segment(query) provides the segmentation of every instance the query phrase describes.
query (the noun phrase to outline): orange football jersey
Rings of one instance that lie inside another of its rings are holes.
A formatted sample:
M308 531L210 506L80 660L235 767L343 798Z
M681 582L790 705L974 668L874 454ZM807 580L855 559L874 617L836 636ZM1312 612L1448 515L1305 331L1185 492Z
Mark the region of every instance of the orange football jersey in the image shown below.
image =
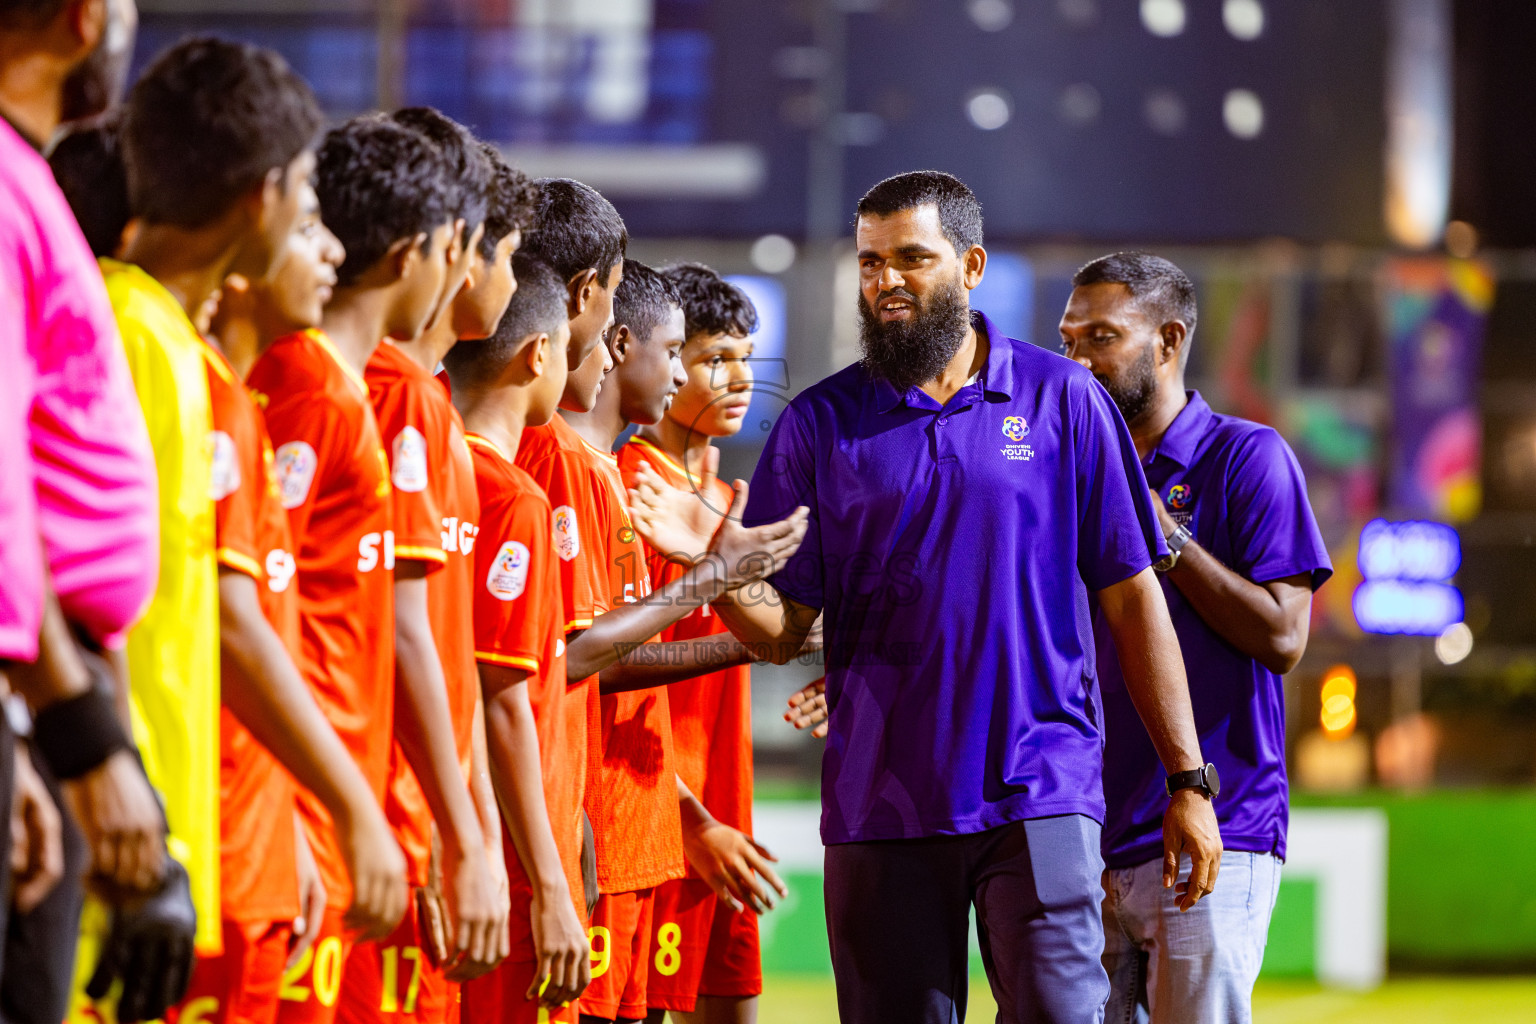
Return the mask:
M427 581L429 621L446 683L456 747L466 786L470 779L474 712L478 690L471 593L479 507L474 468L460 419L439 381L387 340L378 347L365 370L365 378L390 465L395 558L420 560L430 567ZM394 750L386 812L408 857L413 885L425 885L430 861L432 815L419 783L397 744Z
M579 918L585 918L580 856L582 839L581 811L587 776L587 681L567 691L563 623L558 568L551 535L551 505L535 481L487 439L469 434L481 511L481 540L476 553L474 601L475 658L483 662L526 670L527 688L537 727L543 786L554 839ZM513 897L513 949L519 952L528 926L529 882L510 838L504 844Z
M750 834L753 789L750 668L744 664L673 684L667 688L677 773L713 816L732 827ZM620 449L617 456L626 487L632 483L640 461L647 461L672 487L695 492L699 485L676 460L645 438L634 436ZM707 603L661 634L662 641L678 641L718 635L723 642L732 640L728 628ZM663 586L682 576L686 569L646 547L647 561L654 585ZM728 510L735 495L728 485L716 478L709 494L698 496L723 515Z
M322 331L308 330L278 340L253 367L248 382L276 447L276 476L294 538L301 639L298 665L322 709L382 803L389 771L394 712L394 655L393 544L389 469L364 379L345 360ZM333 907L351 903L351 884L327 811L307 790L299 790L298 804Z
M288 521L279 500L272 448L261 414L223 355L204 343L211 411L216 554L220 565L248 575L255 581L262 611L291 654L298 650L298 616L291 537ZM221 914L227 921L245 923L290 920L299 913L294 834L295 786L289 774L225 706L220 717L220 859Z
M589 698L589 767L585 806L594 831L599 888L604 893L629 892L685 875L666 687ZM590 445L558 415L547 427L526 430L517 460L544 489L553 507L552 522L556 552L562 562L562 582L574 578L575 599L567 595L567 629L584 628L595 614L645 598L651 591L643 546L631 524L623 500L623 484L614 456ZM584 609L582 587L592 595Z

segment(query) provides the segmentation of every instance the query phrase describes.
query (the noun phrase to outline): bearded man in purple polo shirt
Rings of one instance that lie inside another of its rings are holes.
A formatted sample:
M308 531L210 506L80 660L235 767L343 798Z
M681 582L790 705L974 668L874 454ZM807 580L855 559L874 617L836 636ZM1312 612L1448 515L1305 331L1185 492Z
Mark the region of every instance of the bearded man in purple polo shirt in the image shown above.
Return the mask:
M986 269L980 206L968 188L946 173L914 172L882 181L859 202L857 228L864 359L801 393L778 419L753 479L746 522L768 521L804 505L811 521L803 547L761 590L715 604L735 634L781 663L796 655L820 612L825 640L830 733L823 768L826 907L841 1020L855 1023L952 1022L965 1013L968 916L975 905L984 960L1002 1021L1101 1022L1108 984L1101 962L1102 720L1090 608L1096 603L1124 656L1127 684L1167 773L1198 771L1203 765L1176 639L1151 565L1167 553L1131 439L1106 392L1079 365L1006 336L968 304ZM1214 886L1222 845L1206 793L1187 787L1174 794L1161 823L1166 897L1188 910ZM1193 870L1176 884L1181 857Z
M1160 1024L1244 1024L1251 1020L1251 992L1262 958L1286 843L1287 795L1283 675L1297 664L1306 646L1312 594L1333 571L1308 502L1304 479L1290 448L1270 427L1213 413L1198 392L1185 390L1184 375L1196 322L1196 300L1190 279L1169 261L1143 253L1120 253L1095 260L1078 271L1060 330L1065 353L1092 371L1114 399L1130 429L1170 553L1157 567L1185 663L1200 743L1220 774L1214 806L1225 846L1220 889L1176 922L1175 909L1159 888L1160 819L1167 797L1156 751L1138 725L1129 667L1116 647L1114 622L1101 608L1094 621L1107 737L1104 786L1108 814L1103 832L1105 965L1111 981L1108 1020Z

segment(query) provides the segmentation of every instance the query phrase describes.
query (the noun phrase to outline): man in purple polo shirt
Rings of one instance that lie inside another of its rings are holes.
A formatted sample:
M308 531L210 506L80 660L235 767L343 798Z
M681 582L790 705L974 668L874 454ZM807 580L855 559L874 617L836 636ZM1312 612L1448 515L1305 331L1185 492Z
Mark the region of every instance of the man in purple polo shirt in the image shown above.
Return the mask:
M1178 645L1150 565L1166 553L1131 440L1107 395L1080 366L1004 335L968 303L986 268L980 205L962 182L939 172L913 172L880 182L859 203L856 236L860 269L863 360L802 392L779 418L753 479L747 523L771 521L804 504L811 523L800 551L758 592L715 605L734 633L779 662L797 655L818 611L824 619L830 733L823 768L826 907L841 1019L847 1023L948 1022L965 1013L968 913L975 904L984 959L1002 1021L1101 1022L1108 985L1101 962L1101 718L1089 606L1095 599L1132 669L1127 678L1167 772L1202 766ZM1176 897L1187 909L1213 887L1221 846L1209 799L1195 788L1174 795L1163 823L1169 888L1181 854L1193 859L1193 873Z
M1108 1019L1166 1024L1222 1024L1251 1020L1251 991L1260 966L1286 844L1287 793L1283 675L1297 664L1306 646L1312 594L1333 571L1310 509L1302 473L1286 443L1270 427L1214 413L1197 392L1185 391L1184 374L1197 317L1193 284L1174 264L1145 253L1120 253L1093 261L1079 270L1060 328L1065 353L1092 371L1117 403L1130 429L1170 553L1157 567L1184 659L1201 746L1219 771L1219 792L1214 805L1224 844L1221 888L1174 925L1174 906L1157 887L1160 820L1167 796L1157 754L1141 729L1108 615L1094 617L1107 735L1104 787L1108 813L1103 834L1105 963L1112 984Z

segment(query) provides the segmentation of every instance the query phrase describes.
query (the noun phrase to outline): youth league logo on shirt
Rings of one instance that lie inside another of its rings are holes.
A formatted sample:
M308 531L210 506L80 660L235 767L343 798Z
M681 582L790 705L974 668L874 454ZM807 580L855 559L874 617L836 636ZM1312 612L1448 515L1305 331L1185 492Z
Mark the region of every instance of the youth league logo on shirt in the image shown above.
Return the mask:
M212 444L212 466L211 499L217 503L239 489L241 482L241 473L234 441L225 431L214 431L211 436Z
M317 457L313 448L303 440L286 442L277 449L275 465L283 509L289 510L299 507L307 500L317 469Z
M1031 445L1020 443L1029 433L1029 427L1025 417L1010 414L1003 419L1001 429L1005 437L1013 443L1004 445L1000 450L1004 457L1010 461L1029 461L1033 459L1034 453Z
M521 542L511 541L503 544L494 560L486 581L488 592L498 600L504 602L514 600L524 594L529 570L529 550Z
M415 427L408 425L400 430L393 442L393 485L397 490L408 493L422 492L426 487L428 480L426 440Z
M558 556L565 561L572 561L580 551L579 531L574 508L568 504L553 509L553 539Z

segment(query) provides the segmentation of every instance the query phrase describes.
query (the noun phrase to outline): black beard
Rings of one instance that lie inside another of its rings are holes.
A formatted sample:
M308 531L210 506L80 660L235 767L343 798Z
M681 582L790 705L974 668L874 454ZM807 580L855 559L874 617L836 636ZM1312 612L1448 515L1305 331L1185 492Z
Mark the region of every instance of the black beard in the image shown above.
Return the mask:
M936 379L945 368L964 341L969 324L969 308L958 277L939 291L925 304L903 290L896 291L913 303L913 312L909 320L884 323L879 320L861 293L859 298L861 362L868 372L887 381L899 392Z
M1157 389L1156 373L1152 346L1147 346L1142 355L1126 372L1121 380L1114 380L1102 375L1095 375L1120 410L1127 425L1134 422L1152 405Z

